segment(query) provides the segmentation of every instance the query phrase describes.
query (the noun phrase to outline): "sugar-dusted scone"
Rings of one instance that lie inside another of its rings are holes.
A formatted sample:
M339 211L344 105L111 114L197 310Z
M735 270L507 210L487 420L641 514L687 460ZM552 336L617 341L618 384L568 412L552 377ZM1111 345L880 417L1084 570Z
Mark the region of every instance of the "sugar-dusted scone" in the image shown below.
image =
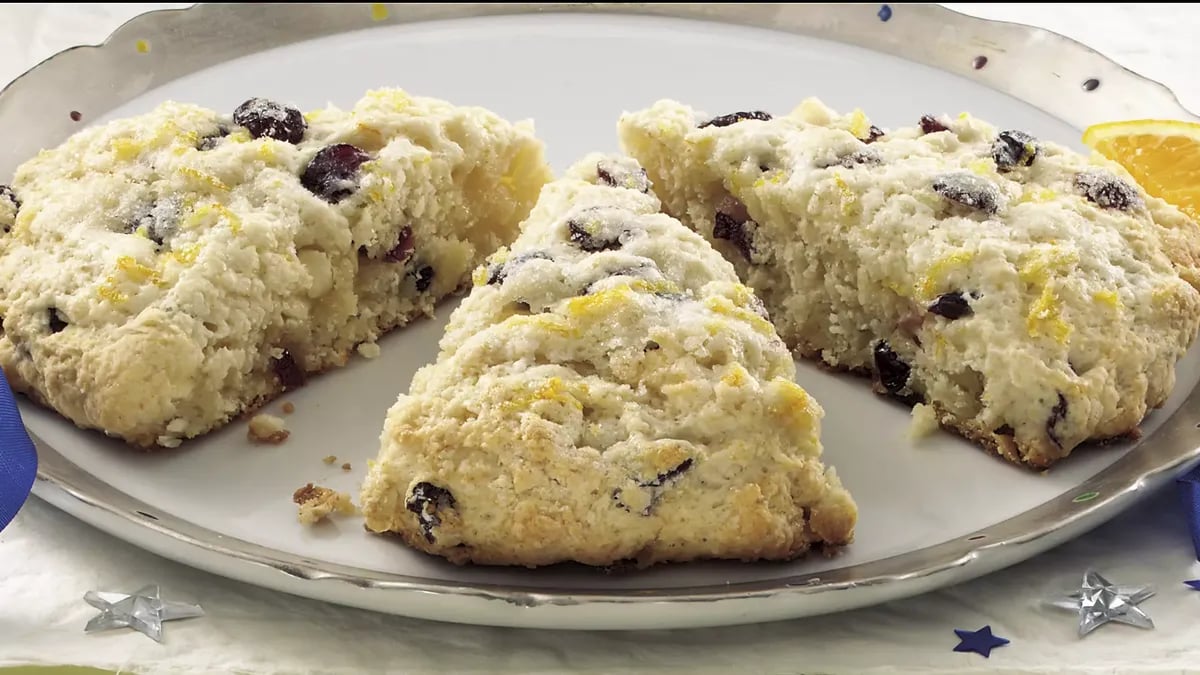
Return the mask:
M188 104L167 102L147 114L89 128L22 165L0 205L0 313L3 317L0 364L12 385L84 427L95 428L139 446L172 446L222 425L236 415L304 381L306 375L343 365L355 348L425 312L464 283L477 263L513 238L550 174L530 125L508 123L488 111L377 89L346 111L330 107L307 114L260 98L247 101L230 116Z
M885 133L859 112L841 117L812 98L783 118L756 111L712 118L670 100L622 117L618 130L624 149L645 166L667 211L708 238L735 264L742 279L762 297L781 335L796 351L837 368L873 374L878 389L910 403L926 402L942 424L1014 461L1046 468L1084 442L1134 434L1148 409L1163 404L1175 382L1174 366L1195 338L1200 317L1200 237L1197 226L1164 202L1148 197L1120 167L1013 130L1001 131L970 115L922 118L920 126Z
M475 287L451 317L437 361L419 371L386 418L380 452L364 484L361 503L369 530L397 533L409 546L462 563L538 566L570 561L601 566L632 561L641 565L698 559L790 559L815 548L834 550L852 540L857 507L832 468L823 466L819 433L822 408L792 381L795 364L749 289L738 283L733 267L696 234L662 213L642 170L627 157L591 155L547 187L511 250L501 250L475 272Z

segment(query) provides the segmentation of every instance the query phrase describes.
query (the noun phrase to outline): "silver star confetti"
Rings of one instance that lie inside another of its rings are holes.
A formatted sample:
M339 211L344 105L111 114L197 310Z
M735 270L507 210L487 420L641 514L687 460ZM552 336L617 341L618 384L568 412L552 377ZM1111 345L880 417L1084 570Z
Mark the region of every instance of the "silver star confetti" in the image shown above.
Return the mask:
M1106 623L1118 622L1146 629L1154 629L1153 620L1137 605L1156 594L1152 586L1116 586L1092 569L1085 573L1081 589L1063 598L1056 599L1050 602L1052 606L1077 612L1079 620L1079 636L1083 637Z
M100 610L100 614L90 620L85 628L85 632L95 632L127 627L135 629L158 642L162 642L163 632L162 623L166 621L203 616L204 612L199 605L161 600L158 585L147 585L131 595L93 591L86 592L84 598L87 603Z

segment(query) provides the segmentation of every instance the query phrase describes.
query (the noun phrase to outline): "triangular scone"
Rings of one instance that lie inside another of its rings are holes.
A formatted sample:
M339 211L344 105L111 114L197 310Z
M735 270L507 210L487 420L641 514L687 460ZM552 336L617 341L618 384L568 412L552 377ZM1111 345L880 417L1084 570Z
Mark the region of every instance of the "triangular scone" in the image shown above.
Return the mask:
M307 114L271 101L250 99L230 116L183 103L164 103L149 113L88 129L20 166L11 188L0 189L0 268L0 363L11 384L76 422L142 446L170 446L219 426L241 412L303 382L305 375L342 365L359 346L433 308L435 302L466 283L471 269L514 236L550 174L530 125L509 123L489 112L389 90L371 91L350 110L326 109Z
M452 316L437 363L422 368L387 416L380 453L364 485L361 504L370 530L397 533L412 547L459 562L537 566L570 561L602 566L633 560L639 564L700 559L790 559L818 546L834 548L851 541L857 508L833 470L821 464L820 406L792 381L795 364L749 289L738 283L733 268L700 237L660 211L643 171L627 157L592 155L546 187L516 243L476 271L474 289Z
M884 133L860 112L840 117L813 99L782 118L755 111L712 118L669 100L620 119L619 132L624 149L644 164L667 211L707 237L737 266L741 278L763 298L782 337L799 352L839 368L874 374L878 389L935 414L940 423L1012 460L1046 468L1085 441L1135 434L1147 410L1162 404L1175 384L1174 367L1194 339L1200 319L1200 296L1194 287L1200 241L1196 225L1164 202L1148 197L1117 164L1085 157L1017 130L1000 131L969 115L922 119L920 126Z

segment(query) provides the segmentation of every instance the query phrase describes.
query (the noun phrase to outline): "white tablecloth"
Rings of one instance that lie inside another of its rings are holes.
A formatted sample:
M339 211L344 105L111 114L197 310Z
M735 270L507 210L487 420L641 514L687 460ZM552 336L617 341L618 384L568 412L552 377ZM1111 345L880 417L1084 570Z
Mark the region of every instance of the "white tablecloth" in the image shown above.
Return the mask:
M1200 669L1200 592L1190 591L1180 581L1200 577L1173 485L1107 525L1031 561L976 581L909 600L834 616L756 626L671 632L581 633L495 629L429 623L327 605L232 582L158 558L101 533L35 499L0 536L0 664L79 664L143 672L523 672L828 672L1177 672ZM1137 71L1166 83L1194 110L1200 110L1200 84L1194 76L1200 57L1194 30L1200 23L1200 10L1162 5L1029 6L992 4L950 6L987 17L1036 24L1075 37ZM9 5L0 7L0 83L50 54L73 44L98 42L119 23L152 5ZM1082 641L1076 637L1074 616L1040 607L1040 599L1076 585L1091 564L1118 583L1155 583L1160 593L1142 605L1157 623L1153 632L1110 624ZM159 645L130 630L85 636L83 626L95 612L81 600L88 589L130 592L148 581L158 582L171 599L202 601L206 618L167 624L167 643ZM976 629L986 624L1013 643L994 651L990 659L954 652L954 628Z

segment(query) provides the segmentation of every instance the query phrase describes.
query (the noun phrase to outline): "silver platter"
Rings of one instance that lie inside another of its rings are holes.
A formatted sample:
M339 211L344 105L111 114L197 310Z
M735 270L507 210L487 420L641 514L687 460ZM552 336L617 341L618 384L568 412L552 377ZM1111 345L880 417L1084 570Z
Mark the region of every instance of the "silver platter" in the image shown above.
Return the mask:
M34 494L91 523L156 552L214 572L296 594L378 610L445 620L520 626L622 629L663 626L655 608L666 604L721 608L672 625L706 625L797 616L865 605L914 594L996 570L1062 542L1103 522L1200 459L1200 397L1194 391L1175 413L1137 447L1070 493L975 534L874 562L783 579L695 587L625 591L453 583L431 578L383 574L365 569L319 562L226 536L165 513L161 505L145 504L89 474L39 438L40 471ZM390 7L389 23L403 23L497 15L555 12L654 15L762 27L855 45L964 76L1034 105L1078 129L1103 121L1149 117L1196 120L1167 88L1127 70L1085 46L1060 35L1025 26L980 20L936 6L905 6L887 21L862 21L863 6L780 4L518 4L405 4ZM379 26L368 11L347 11L346 5L213 4L144 14L123 25L103 45L69 48L39 64L0 92L0 128L30 131L8 135L0 154L0 175L10 175L20 161L78 130L66 115L46 115L46 111L70 110L84 102L95 117L168 82L223 62L284 45ZM136 38L166 46L151 61L128 47ZM1053 64L1035 68L993 67L1017 57L1025 64ZM572 611L583 606L591 608L586 619ZM988 58L989 67L978 68L980 56Z

